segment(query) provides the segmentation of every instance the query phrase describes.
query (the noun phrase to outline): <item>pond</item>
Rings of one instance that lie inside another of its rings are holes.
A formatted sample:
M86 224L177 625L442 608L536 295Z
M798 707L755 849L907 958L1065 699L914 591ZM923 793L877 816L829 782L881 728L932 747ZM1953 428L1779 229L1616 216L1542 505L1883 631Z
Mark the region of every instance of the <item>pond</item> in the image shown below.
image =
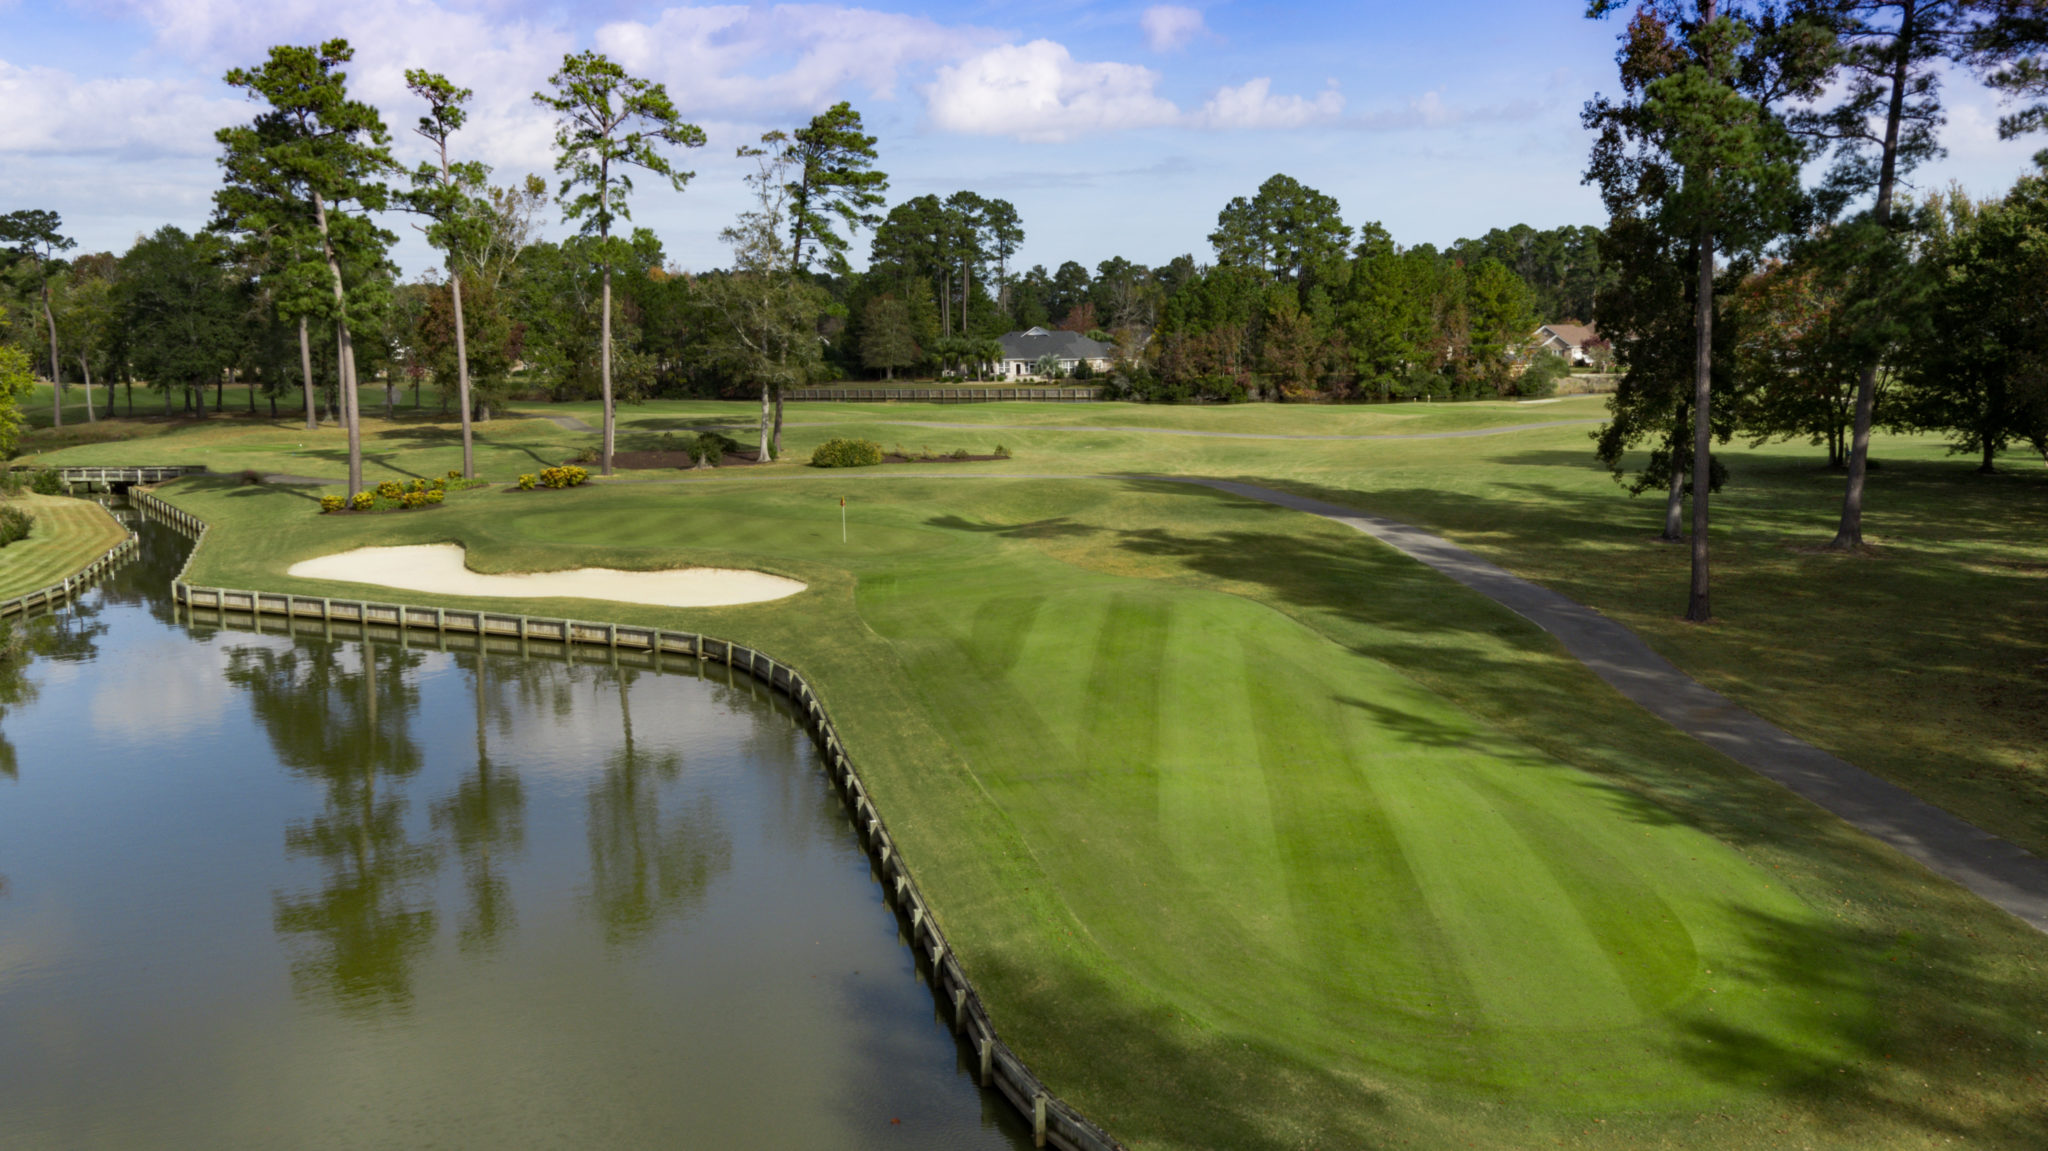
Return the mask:
M143 523L140 556L58 615L16 624L0 682L0 1147L568 1147L1009 1148L1029 1146L1028 1129L997 1097L974 1086L975 1056L951 1034L808 736L771 691L718 665L668 670L457 651L239 630L181 618L168 589L190 545L167 527Z

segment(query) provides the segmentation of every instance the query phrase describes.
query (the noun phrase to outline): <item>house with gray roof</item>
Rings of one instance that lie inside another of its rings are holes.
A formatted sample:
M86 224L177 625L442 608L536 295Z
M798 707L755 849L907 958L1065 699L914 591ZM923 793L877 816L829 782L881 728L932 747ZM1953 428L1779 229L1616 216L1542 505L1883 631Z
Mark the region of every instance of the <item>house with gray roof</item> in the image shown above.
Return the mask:
M1011 379L1033 378L1038 374L1037 366L1043 357L1051 356L1058 362L1062 372L1071 373L1076 365L1085 361L1095 371L1107 371L1111 364L1111 346L1070 331L1049 331L1037 326L1026 331L1009 333L998 338L1003 350L1001 376Z
M1575 366L1585 366L1591 363L1595 352L1606 344L1594 326L1564 323L1542 325L1532 336L1532 345L1544 351L1566 358Z

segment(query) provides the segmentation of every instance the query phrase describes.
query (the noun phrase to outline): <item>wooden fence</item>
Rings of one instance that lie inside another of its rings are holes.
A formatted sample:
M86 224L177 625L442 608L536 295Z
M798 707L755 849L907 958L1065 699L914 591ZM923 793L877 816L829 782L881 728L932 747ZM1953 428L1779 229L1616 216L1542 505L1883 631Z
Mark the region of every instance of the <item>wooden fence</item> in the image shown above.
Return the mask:
M980 998L948 943L827 713L807 680L797 670L749 648L706 635L635 625L190 585L182 569L173 582L173 600L187 611L218 613L224 619L246 615L259 630L264 616L283 616L289 630L294 620L396 629L402 642L407 631L430 631L444 644L448 636L474 637L480 650L492 639L517 642L520 655L533 642L649 655L658 667L663 656L713 661L752 676L791 700L820 749L829 774L850 810L865 849L876 863L887 900L910 921L910 944L929 962L931 986L950 1010L953 1029L967 1040L978 1057L980 1085L997 1091L1031 1122L1035 1145L1074 1151L1123 1151L1120 1144L1051 1092L999 1037ZM207 529L204 521L145 492L131 497L140 509L201 539Z
M946 403L962 403L1016 401L1062 402L1094 402L1100 399L1101 389L1097 387L1068 388L1052 387L954 387L932 388L881 388L849 387L845 388L800 388L786 390L783 394L786 400L801 401L875 402L900 401Z

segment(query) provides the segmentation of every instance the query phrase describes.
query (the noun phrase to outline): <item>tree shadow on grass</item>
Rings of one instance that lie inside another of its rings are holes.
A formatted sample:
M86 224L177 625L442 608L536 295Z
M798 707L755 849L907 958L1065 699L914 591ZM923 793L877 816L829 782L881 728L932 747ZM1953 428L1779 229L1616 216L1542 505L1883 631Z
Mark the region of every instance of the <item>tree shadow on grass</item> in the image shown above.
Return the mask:
M424 478L423 474L398 465L395 461L400 458L396 452L374 453L365 451L361 456L365 465L373 464L399 474L415 478ZM346 468L348 460L348 452L344 449L309 449L302 451L300 455L317 459Z
M1056 538L1092 535L1105 530L1072 522L1071 517L1061 517L1011 524L972 521L956 514L929 518L926 523L930 526L942 529L1000 536L1007 538Z
M1125 1144L1243 1149L1383 1146L1416 1115L1395 1116L1385 1094L1363 1081L1311 1065L1248 1034L1198 1028L1169 1006L1135 1001L1084 966L1049 956L1034 957L1028 967L997 956L974 956L968 967L991 998L993 1020L1017 1053L1058 1094Z
M305 485L274 483L265 482L261 484L245 484L226 492L227 498L234 499L258 498L270 494L280 494L287 495L318 505L320 497Z
M2048 1146L2048 1043L2038 1030L2047 1005L2036 966L2014 954L2024 927L1998 925L1988 932L1896 930L1811 919L1794 920L1746 907L1731 908L1746 938L1732 969L1718 968L1713 976L1793 991L1786 1001L1803 1005L1797 1024L1818 1042L1805 1050L1705 1015L1695 1015L1679 1038L1676 1055L1714 1081L1743 1085L1768 1076L1772 1095L1809 1111L1821 1122L1850 1134L1872 1124L1928 1136L1967 1139L1971 1145L2035 1149ZM1861 1014L1830 1009L1860 999L1867 1005ZM1867 1146L1885 1145L1881 1132L1870 1131Z

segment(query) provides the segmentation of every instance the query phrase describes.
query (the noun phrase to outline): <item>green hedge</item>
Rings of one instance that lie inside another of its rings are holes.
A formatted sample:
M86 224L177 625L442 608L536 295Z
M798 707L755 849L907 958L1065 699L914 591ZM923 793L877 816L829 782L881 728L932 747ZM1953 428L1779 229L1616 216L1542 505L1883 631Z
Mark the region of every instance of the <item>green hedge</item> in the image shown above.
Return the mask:
M4 546L26 538L30 533L34 518L31 514L21 508L13 506L0 506L0 546Z
M883 462L883 452L880 444L862 439L832 439L818 446L813 453L811 465L815 467L856 467L877 465Z

